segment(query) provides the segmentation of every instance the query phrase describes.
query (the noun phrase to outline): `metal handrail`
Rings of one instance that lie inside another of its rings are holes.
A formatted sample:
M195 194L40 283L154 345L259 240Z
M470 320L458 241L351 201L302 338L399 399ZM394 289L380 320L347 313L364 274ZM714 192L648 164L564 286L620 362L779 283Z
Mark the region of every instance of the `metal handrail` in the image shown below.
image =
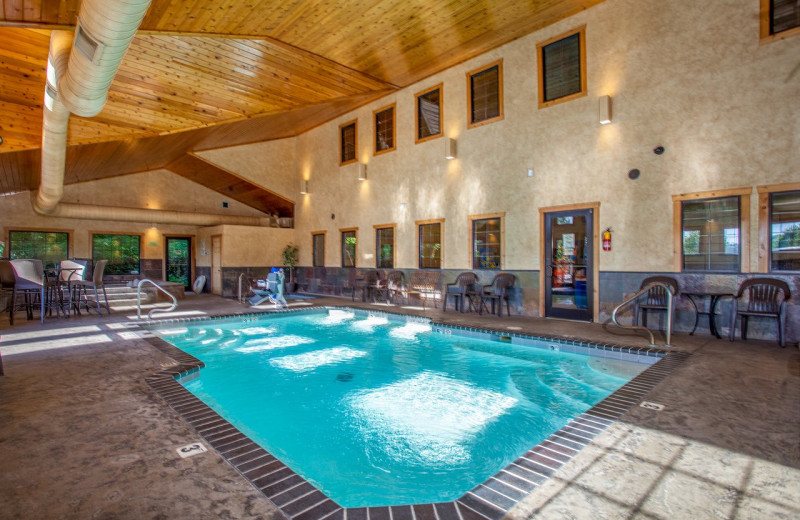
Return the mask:
M239 274L238 281L238 302L240 303L244 303L245 299L243 297L242 292L242 279L246 277L246 274L243 272Z
M147 319L152 319L152 314L159 312L171 312L177 308L178 304L176 297L157 284L157 283L149 279L141 279L137 285L137 319L142 319L141 312L141 289L144 283L149 283L168 296L172 299L173 303L171 307L167 309L157 308L151 309L147 316Z
M674 295L672 287L665 283L656 281L648 284L633 295L618 305L612 312L612 320L613 324L623 329L638 330L644 330L650 335L650 346L658 346L655 342L654 334L646 327L635 325L626 326L619 323L616 318L617 312L624 306L634 301L654 287L659 286L664 287L669 296L667 303L666 343L662 346L667 347L671 347L672 316Z

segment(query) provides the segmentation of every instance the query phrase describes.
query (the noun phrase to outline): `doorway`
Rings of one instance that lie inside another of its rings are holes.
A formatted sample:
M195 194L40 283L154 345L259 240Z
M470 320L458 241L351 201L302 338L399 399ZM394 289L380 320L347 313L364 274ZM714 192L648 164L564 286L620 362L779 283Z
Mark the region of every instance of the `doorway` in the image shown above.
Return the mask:
M543 291L545 316L585 321L594 321L595 256L594 225L595 213L593 207L558 211L544 212L544 232Z
M212 293L218 295L222 295L222 269L221 265L222 251L222 235L213 235L211 238L211 281Z
M183 283L185 290L191 290L192 256L191 253L191 237L166 237L165 241L166 275L166 281L172 282Z

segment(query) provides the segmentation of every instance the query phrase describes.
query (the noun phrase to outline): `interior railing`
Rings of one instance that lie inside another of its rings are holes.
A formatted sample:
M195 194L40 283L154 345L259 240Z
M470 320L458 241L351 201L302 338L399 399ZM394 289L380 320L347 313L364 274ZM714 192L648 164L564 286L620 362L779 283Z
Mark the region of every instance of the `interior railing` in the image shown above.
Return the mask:
M240 273L240 274L238 278L238 302L241 303L245 303L245 297L247 296L243 296L243 285L242 281L247 277L245 273Z
M655 338L651 330L646 327L635 325L622 325L617 320L617 314L621 308L636 300L655 286L661 286L666 290L668 295L667 306L667 321L665 334L666 338L666 343L662 346L667 347L671 347L671 337L673 316L674 296L672 287L662 282L653 282L648 284L617 306L612 313L612 321L614 325L624 329L646 331L650 337L650 346L660 346L655 343Z
M171 298L173 303L171 307L167 309L161 308L157 308L151 309L147 315L147 319L152 319L152 315L155 313L160 312L164 313L171 312L177 308L178 304L177 298L155 282L149 279L141 279L137 285L137 319L142 319L141 310L141 297L142 287L145 283L149 283Z

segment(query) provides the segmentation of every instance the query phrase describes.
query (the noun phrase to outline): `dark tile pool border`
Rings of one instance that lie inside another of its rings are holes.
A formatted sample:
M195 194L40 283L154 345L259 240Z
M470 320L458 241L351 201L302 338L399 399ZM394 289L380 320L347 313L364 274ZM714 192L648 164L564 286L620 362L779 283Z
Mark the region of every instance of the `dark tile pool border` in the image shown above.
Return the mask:
M488 328L478 328L447 325L421 317L421 321L431 321L432 326L479 334L499 334L520 340L541 339L563 342L578 347L594 348L613 357L627 355L656 357L660 359L599 403L580 415L494 475L454 501L430 504L359 508L343 508L248 437L184 387L180 381L196 377L204 363L156 336L144 337L152 346L176 361L176 365L146 377L146 382L212 447L271 501L287 518L297 520L498 520L507 514L516 504L542 484L595 437L642 400L644 396L688 358L688 353L654 348L592 343L574 338L545 335L535 335ZM167 324L267 316L274 313L246 313L215 317L172 319L141 326L146 329ZM308 307L282 311L278 313L294 313L325 309L362 310L345 307ZM370 314L385 314L414 319L418 317L395 313L369 310Z

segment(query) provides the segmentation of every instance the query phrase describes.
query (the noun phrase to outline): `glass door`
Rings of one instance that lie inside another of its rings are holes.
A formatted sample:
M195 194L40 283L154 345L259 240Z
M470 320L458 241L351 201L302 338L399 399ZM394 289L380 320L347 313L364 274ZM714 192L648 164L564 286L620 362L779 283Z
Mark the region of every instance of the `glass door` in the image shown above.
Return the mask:
M593 227L593 209L582 209L545 213L545 241L544 245L545 255L544 277L545 289L545 316L554 317L586 321L593 320Z
M165 239L166 249L166 281L182 283L187 290L191 290L191 237L168 237Z

